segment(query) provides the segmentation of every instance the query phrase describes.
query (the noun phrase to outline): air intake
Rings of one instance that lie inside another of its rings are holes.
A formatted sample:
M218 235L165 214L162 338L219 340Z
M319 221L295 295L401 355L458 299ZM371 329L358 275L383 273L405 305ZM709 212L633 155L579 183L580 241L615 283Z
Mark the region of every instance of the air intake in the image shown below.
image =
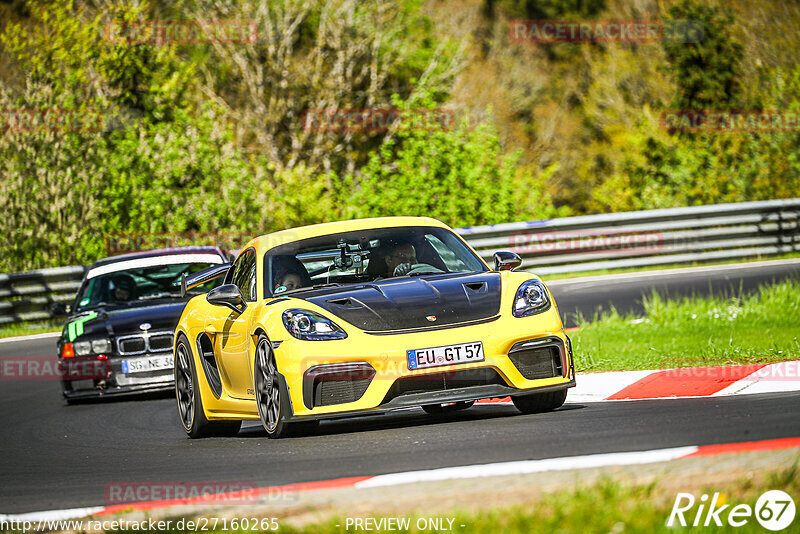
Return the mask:
M530 380L563 376L563 361L562 357L563 349L560 340L554 341L546 339L517 343L509 352L509 358L523 377Z

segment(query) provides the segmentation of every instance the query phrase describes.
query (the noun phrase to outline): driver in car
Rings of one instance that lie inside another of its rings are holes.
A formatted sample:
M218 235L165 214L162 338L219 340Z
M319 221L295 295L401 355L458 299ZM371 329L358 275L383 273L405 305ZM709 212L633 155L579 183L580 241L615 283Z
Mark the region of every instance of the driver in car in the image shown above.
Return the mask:
M135 289L135 283L133 279L127 276L119 276L112 279L114 287L112 296L115 301L124 302L130 301L133 297Z
M384 259L387 269L387 277L399 276L403 276L409 273L415 264L417 264L416 252L414 247L411 243L405 242L398 242L391 251L387 253Z

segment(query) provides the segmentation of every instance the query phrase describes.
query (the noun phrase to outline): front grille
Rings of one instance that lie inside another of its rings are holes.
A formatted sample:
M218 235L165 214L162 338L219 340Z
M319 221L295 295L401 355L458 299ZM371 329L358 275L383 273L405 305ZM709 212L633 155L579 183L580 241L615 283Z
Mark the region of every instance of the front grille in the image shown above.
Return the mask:
M327 379L323 378L316 382L314 394L314 406L326 406L357 401L362 397L370 383L370 379L351 380L333 379Z
M374 368L366 363L356 363L320 365L307 370L304 377L304 401L307 407L324 406L354 402L359 400L365 393L375 374Z
M119 339L118 345L120 354L134 354L146 352L146 346L145 339L141 336Z
M563 371L561 356L561 352L557 346L550 345L543 347L524 347L510 352L509 357L520 373L525 378L530 380L535 379L550 378L562 375Z
M173 346L173 333L162 334L150 336L149 343L150 350L154 352L172 350Z
M117 343L118 353L123 356L141 354L152 352L164 352L172 350L174 333L171 331L161 331L157 332L148 332L137 334L121 336L117 338Z
M495 385L508 386L493 368L477 368L405 377L399 379L395 381L384 400L384 403L400 396L415 394L445 391L476 386Z

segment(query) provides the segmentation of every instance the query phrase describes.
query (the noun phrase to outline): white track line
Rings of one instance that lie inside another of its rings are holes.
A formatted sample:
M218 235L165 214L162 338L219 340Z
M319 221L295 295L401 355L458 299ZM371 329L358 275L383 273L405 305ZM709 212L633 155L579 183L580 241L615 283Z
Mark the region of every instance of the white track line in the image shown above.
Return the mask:
M713 394L713 396L725 396L741 394L775 393L796 391L800 390L800 360L770 364L733 383L729 386Z
M46 521L58 521L83 518L95 514L104 510L102 505L97 507L91 507L57 510L33 512L18 514L0 514L0 522L4 521L9 522L13 521L18 522L29 521L33 522Z
M376 476L354 484L358 488L368 488L412 483L496 476L502 476L554 471L603 467L610 466L647 464L674 460L698 451L697 445L684 447L632 452L599 454L536 460L505 462L427 470L405 472Z
M51 332L12 337L0 338L0 343L17 342L24 341L57 337L61 335L61 331L56 332Z

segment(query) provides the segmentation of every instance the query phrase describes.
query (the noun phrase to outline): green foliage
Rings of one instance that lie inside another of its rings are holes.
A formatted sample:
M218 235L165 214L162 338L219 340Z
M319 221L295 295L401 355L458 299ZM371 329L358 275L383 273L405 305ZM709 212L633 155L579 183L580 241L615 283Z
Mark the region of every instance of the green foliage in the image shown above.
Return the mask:
M622 211L792 197L800 191L800 172L797 155L800 144L800 133L752 132L745 131L667 134L654 117L644 113L641 119L621 137L608 178L594 188L592 194L596 211ZM734 38L735 19L717 6L699 5L693 0L683 0L669 10L671 20L696 22L703 26L703 39L696 43L662 42L667 62L665 69L674 78L676 89L669 105L672 109L695 110L749 110L772 109L786 113L796 113L800 106L800 68L771 68L759 91L749 87L745 95L742 79L743 46Z
M385 215L433 215L456 227L588 213L792 197L800 191L800 133L739 133L671 134L658 124L661 110L681 108L800 110L800 70L795 55L800 8L793 0L753 3L742 0L627 2L620 0L484 0L477 11L465 10L457 0L296 1L153 0L149 3L91 2L84 0L17 0L0 4L0 108L11 111L0 117L0 211L6 216L0 239L0 272L88 262L104 255L108 233L233 232L249 235L342 218ZM689 20L703 25L703 39L697 43L581 44L534 45L509 42L507 21L514 18ZM109 22L126 24L159 19L255 21L259 34L255 44L228 43L147 45L105 39ZM389 132L310 131L303 128L302 114L311 109L402 108L408 119ZM420 110L453 109L481 119L443 129L420 127L410 119ZM9 117L22 110L49 111L73 122L67 128L9 128Z
M36 24L9 26L1 37L25 71L31 73L21 94L0 91L0 108L22 110L57 110L67 117L91 117L96 120L75 126L11 128L0 138L0 170L5 178L0 185L0 210L8 215L8 230L0 234L0 245L9 252L0 258L0 272L87 262L105 255L106 235L113 233L207 230L232 223L223 204L211 201L226 186L238 183L247 172L232 145L230 136L210 107L200 109L185 101L195 67L178 59L175 49L111 44L101 40L102 15L89 16L74 9L72 2L55 3L45 9L31 8ZM110 16L133 21L144 7L115 9Z
M683 0L668 10L669 19L678 23L686 22L702 27L702 38L692 42L683 42L679 39L665 39L662 43L668 62L668 69L672 74L679 88L674 100L675 109L686 110L721 109L736 107L741 86L742 72L743 47L736 40L732 34L734 19L732 15L723 13L721 9L714 6L704 5L692 0Z
M362 169L360 177L349 176L342 183L339 194L343 201L350 198L343 217L372 217L398 215L431 216L454 225L475 225L507 222L529 213L539 218L551 217L555 211L543 192L543 184L528 173L519 172L516 165L519 154L503 157L497 134L490 123L480 123L473 129L463 120L451 129L429 119L437 113L432 99L421 96L406 102L395 99L394 104L402 113L396 130L387 138Z

